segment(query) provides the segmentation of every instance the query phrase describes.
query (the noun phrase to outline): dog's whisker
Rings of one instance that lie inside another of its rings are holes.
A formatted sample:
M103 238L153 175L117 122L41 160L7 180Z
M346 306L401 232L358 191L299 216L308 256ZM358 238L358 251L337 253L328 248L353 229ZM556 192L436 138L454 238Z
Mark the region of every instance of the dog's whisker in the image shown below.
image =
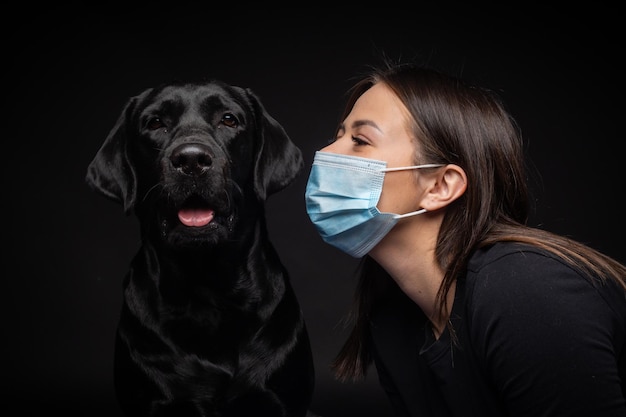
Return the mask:
M236 197L240 199L243 198L244 194L242 188L237 183L232 180L229 180L229 185L231 190L233 191L232 194L236 195ZM234 203L233 200L235 199L232 195L224 190L224 191L228 205L229 210Z
M162 188L161 184L157 183L147 190L142 199L143 203L144 202L147 200L150 193L160 187L161 189L160 191L162 192L163 190L163 186Z

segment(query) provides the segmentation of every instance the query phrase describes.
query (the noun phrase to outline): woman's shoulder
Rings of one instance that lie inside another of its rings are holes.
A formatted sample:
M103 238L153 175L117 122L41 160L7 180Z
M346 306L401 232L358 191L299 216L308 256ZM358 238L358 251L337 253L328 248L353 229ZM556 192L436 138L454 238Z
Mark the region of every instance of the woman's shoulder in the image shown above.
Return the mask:
M527 244L511 242L502 242L477 250L468 263L467 274L464 279L465 295L468 306L493 310L498 308L507 309L515 308L537 312L543 309L554 313L556 308L561 308L567 311L576 309L580 303L591 304L605 304L610 301L612 305L617 299L621 305L626 304L623 291L615 285L597 285L599 279L587 275L558 256L542 248Z
M559 277L576 275L583 280L587 279L581 273L570 265L562 258L540 247L524 243L510 242L500 242L476 250L469 260L467 271L467 280L469 284L474 280L480 279L482 284L491 283L495 285L500 284L507 285L507 282L511 284L522 283L528 281L535 281L544 282L549 276L552 280Z
M476 250L471 257L468 264L468 269L470 273L479 273L486 268L505 268L513 262L518 267L527 265L531 266L533 262L540 260L561 262L561 260L551 253L544 249L530 244L515 242L500 242L483 247Z

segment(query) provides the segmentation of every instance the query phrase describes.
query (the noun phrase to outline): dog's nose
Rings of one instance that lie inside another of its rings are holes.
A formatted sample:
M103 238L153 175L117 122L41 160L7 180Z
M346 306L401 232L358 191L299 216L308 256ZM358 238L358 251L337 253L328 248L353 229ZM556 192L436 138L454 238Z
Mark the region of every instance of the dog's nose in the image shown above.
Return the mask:
M195 144L183 144L174 149L170 157L171 162L176 169L183 172L185 175L195 176L199 175L206 171L211 165L212 161L208 147L201 144Z

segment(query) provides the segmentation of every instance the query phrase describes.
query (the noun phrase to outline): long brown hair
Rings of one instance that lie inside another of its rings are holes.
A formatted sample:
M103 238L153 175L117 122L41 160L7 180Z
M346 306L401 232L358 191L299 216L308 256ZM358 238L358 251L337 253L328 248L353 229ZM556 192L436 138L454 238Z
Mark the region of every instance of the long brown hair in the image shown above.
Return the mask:
M419 142L419 159L414 164L428 163L455 164L465 169L468 184L466 193L447 208L437 239L436 260L445 272L437 297L439 313L443 318L447 310L446 297L456 278L463 274L472 252L483 246L503 241L523 242L549 251L589 276L596 277L602 282L613 279L626 290L626 267L610 257L572 239L527 225L530 207L527 176L521 131L498 95L493 92L431 68L415 64L387 64L371 70L371 72L355 83L349 94L342 120L348 115L357 99L374 84L383 83L396 93L412 116L412 133ZM331 367L339 380L360 380L365 376L372 359L367 345L369 312L391 283L391 279L374 260L366 255L359 266L359 281L355 294L355 301L349 319L353 326L351 332Z

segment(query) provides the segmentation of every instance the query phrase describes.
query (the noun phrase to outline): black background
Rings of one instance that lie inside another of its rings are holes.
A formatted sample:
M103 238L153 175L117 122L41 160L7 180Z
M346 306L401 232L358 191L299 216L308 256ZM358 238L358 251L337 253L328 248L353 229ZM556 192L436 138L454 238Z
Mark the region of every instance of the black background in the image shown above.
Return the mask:
M226 5L221 10L180 5L160 11L154 3L150 8L118 11L112 6L89 5L91 10L25 10L5 15L2 40L5 84L2 154L3 228L3 367L2 376L4 404L22 411L14 415L32 415L36 409L62 411L63 415L118 416L112 385L113 338L121 300L121 281L139 244L136 220L123 214L121 207L90 191L84 183L85 170L129 97L164 80L215 77L254 90L304 153L307 169L287 190L270 197L268 204L269 232L290 273L308 324L316 362L317 382L313 408L323 416L390 416L387 401L378 387L374 369L363 383L339 383L330 376L329 365L347 334L340 322L351 306L356 260L322 243L306 216L303 197L308 171L315 150L325 145L333 133L345 93L353 77L385 56L425 62L499 91L524 131L529 154L540 175L532 186L538 201L530 223L576 238L626 263L623 149L623 49L616 11L510 10L506 12L469 10L427 11L379 3L373 11L314 9L265 11Z

